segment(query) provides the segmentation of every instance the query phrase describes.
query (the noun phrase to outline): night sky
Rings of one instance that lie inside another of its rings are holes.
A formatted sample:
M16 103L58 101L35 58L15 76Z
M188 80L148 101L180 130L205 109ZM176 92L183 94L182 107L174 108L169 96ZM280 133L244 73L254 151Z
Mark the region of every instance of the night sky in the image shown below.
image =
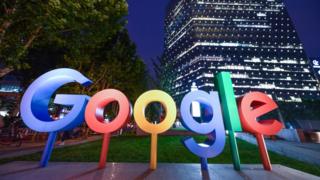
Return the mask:
M170 0L128 0L129 6L129 10L128 23L127 27L129 31L131 39L136 43L138 52L148 66L151 73L152 73L151 59L161 55L163 50L164 36L164 19L166 7ZM300 38L309 57L320 57L320 0L285 0L287 7L296 27Z

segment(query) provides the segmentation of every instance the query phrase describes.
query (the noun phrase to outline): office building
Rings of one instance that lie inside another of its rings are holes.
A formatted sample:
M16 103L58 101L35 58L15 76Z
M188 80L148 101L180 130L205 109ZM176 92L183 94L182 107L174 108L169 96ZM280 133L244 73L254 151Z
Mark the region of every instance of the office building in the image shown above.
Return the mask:
M231 72L236 96L252 91L265 92L278 101L293 102L299 102L303 99L320 98L320 93L305 51L287 11L283 0L171 0L168 6L165 23L165 43L164 58L166 70L164 86L178 102L189 91L194 82L200 90L210 91L214 89L213 79L216 73L224 71Z

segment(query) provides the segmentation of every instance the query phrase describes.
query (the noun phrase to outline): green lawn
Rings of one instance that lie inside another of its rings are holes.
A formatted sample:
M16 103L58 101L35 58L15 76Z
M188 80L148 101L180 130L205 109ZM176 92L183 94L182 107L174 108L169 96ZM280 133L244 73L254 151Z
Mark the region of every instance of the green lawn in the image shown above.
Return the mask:
M108 157L109 162L149 162L150 138L145 137L125 136L123 137L112 137ZM158 138L158 162L177 163L199 163L199 159L185 148L180 141L183 137L181 136L162 136ZM54 150L50 161L65 161L88 162L98 162L101 148L101 141L94 142L81 145ZM320 176L320 166L311 165L306 163L289 158L270 152L270 156L272 164L280 164L319 176ZM256 146L238 139L238 147L239 147L241 163L246 164L260 164L260 159L258 150ZM231 154L228 141L226 141L225 151L217 157L209 159L209 163L225 163L232 164ZM0 163L4 163L16 160L35 161L39 161L42 153L36 153L36 154L14 158L0 160ZM199 142L205 138L197 136L196 138Z

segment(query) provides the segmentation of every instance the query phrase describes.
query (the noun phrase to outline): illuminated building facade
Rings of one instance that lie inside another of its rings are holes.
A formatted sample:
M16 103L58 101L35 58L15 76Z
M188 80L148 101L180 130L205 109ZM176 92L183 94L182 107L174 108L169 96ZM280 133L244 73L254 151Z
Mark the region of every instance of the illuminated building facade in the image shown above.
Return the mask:
M310 62L316 77L320 82L320 57L318 58L310 58Z
M17 77L12 71L11 69L7 68L0 62L0 118L3 117L10 115L14 115L18 112L17 107L18 100L21 92L22 92L22 87L20 81Z
M305 52L286 9L283 0L172 0L168 6L165 24L165 45L164 58L167 78L166 89L178 102L190 90L192 83L196 83L197 87L202 90L209 91L214 89L213 77L217 73L223 71L231 72L236 95L241 95L250 91L261 91L273 96L277 101L299 102L303 99L320 97L320 93Z
M0 93L21 93L22 91L22 87L21 82L14 73L9 73L2 77L0 79Z

